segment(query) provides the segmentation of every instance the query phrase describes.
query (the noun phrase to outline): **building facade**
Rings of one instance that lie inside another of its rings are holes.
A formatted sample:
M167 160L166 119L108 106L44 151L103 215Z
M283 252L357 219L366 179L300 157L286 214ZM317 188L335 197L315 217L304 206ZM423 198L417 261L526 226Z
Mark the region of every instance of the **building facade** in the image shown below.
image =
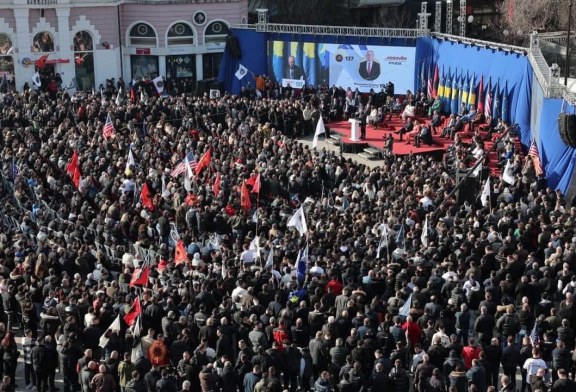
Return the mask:
M247 0L126 0L122 1L98 0L0 0L0 86L21 89L25 83L31 84L36 71L46 76L59 74L64 86L74 80L78 89L96 89L108 79L123 77L125 81L143 78L153 78L160 75L172 80L185 80L191 83L216 77L226 38L231 25L243 23L247 20Z

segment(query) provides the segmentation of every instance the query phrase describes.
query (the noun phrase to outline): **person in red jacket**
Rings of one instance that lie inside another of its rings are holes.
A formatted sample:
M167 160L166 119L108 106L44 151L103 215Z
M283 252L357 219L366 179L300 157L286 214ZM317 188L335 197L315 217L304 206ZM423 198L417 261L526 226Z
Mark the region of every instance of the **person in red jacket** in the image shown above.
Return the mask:
M342 284L338 281L336 277L332 277L331 281L326 285L326 292L328 292L328 290L329 286L332 290L332 293L336 296L340 295L342 292L343 288Z
M405 331L407 340L410 347L413 351L414 346L421 343L423 332L420 326L415 322L413 320L412 316L408 316L405 323L402 325L402 329Z
M274 328L273 333L273 337L274 341L278 343L279 347L279 348L282 352L285 348L284 345L284 341L289 340L289 336L285 326L284 323L279 323L278 327Z
M464 347L462 351L462 356L466 369L470 369L472 366L472 362L474 359L478 359L480 355L481 349L475 342L475 338L469 338L469 345Z

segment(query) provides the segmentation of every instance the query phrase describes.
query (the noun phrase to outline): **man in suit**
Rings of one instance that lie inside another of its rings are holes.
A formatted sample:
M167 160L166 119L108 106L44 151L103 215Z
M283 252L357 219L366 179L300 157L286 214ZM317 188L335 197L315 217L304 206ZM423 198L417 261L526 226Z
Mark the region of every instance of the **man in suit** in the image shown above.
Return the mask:
M295 64L295 60L294 56L289 56L288 61L288 67L285 69L284 74L284 78L291 79L303 79L303 72L301 68L297 65Z
M374 53L371 49L366 52L366 60L360 63L359 69L359 73L362 78L369 81L377 79L380 75L380 64L374 60Z

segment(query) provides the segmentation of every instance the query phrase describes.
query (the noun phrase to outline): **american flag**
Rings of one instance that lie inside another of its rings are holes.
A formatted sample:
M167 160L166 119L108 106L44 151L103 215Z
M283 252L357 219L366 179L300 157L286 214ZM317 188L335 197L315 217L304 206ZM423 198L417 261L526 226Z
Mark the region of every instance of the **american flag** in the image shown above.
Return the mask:
M543 174L543 171L541 163L540 158L539 150L536 142L535 139L533 139L530 146L528 153L528 157L532 159L536 174L536 175L540 175Z
M186 159L183 159L179 164L174 167L170 174L173 177L177 177L186 171ZM187 156L191 171L195 169L197 165L197 162L195 158L193 153L188 153L188 155Z
M539 339L538 326L538 322L535 322L535 323L530 335L530 339L533 347L538 347L540 343Z
M492 115L492 88L491 79L490 77L486 93L484 108L484 113L485 117L491 117Z
M112 136L115 132L115 130L110 114L108 114L107 117L106 122L103 127L102 132L104 138L107 139Z

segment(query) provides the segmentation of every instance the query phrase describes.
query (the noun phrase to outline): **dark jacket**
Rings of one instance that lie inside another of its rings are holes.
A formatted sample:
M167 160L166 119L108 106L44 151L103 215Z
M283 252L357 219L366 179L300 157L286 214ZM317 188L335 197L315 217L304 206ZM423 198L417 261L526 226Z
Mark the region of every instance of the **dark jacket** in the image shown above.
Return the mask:
M50 356L47 349L44 344L39 344L31 350L31 356L33 369L37 372L48 372L48 368L46 366L48 360L49 360Z
M478 391L486 391L486 371L483 366L477 365L479 366L472 366L466 374L469 384L473 384L477 386Z

